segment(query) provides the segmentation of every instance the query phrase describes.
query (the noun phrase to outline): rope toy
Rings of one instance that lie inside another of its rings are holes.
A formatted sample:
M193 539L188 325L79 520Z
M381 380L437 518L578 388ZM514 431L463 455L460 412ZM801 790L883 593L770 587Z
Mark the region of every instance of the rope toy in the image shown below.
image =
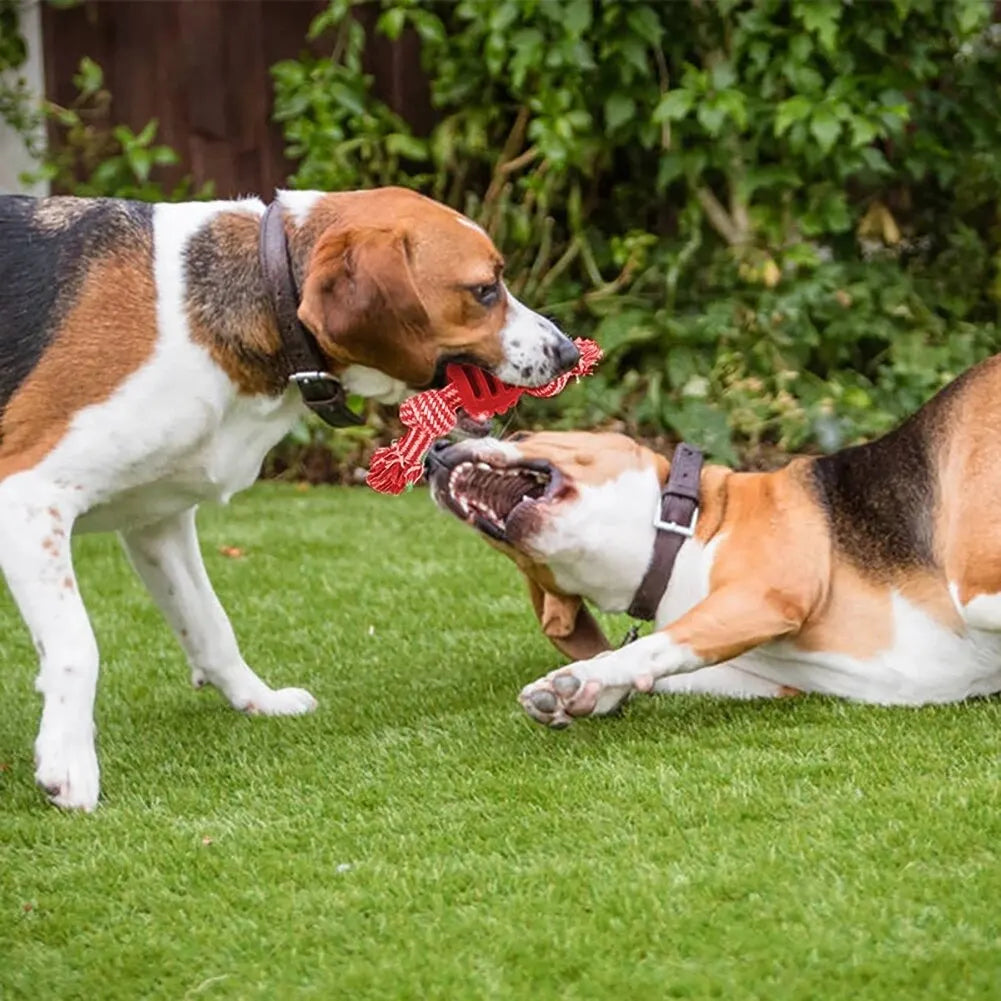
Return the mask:
M578 338L574 342L580 353L580 359L574 368L546 385L535 388L515 387L502 382L476 366L451 364L446 367L447 384L441 389L424 391L404 401L399 408L399 417L407 429L404 435L373 454L366 482L373 489L381 493L399 494L410 484L417 482L422 474L422 457L435 440L444 436L456 426L458 409L463 409L474 419L480 420L507 411L524 393L541 398L553 397L563 390L569 381L590 374L602 357L602 351L594 341Z

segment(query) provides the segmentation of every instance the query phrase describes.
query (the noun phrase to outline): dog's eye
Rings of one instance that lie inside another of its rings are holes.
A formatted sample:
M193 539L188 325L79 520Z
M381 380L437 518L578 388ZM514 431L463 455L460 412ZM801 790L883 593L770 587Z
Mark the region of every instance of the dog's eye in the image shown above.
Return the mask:
M483 284L471 286L470 290L476 300L483 306L492 306L499 300L500 292L500 285L499 280L489 284Z

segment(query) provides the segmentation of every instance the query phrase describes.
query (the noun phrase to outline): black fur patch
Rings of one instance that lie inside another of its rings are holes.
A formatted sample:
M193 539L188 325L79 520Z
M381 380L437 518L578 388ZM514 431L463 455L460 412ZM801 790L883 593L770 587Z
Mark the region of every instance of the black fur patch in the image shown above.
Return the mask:
M90 264L96 259L123 248L139 246L148 250L152 245L152 206L144 203L107 199L50 198L38 200L25 196L0 196L0 416L19 386L29 376L52 341L75 300ZM108 289L110 299L116 290Z
M268 344L266 334L274 325L273 309L266 290L258 252L259 218L235 211L211 219L189 239L184 252L184 275L189 317L198 332L211 346L232 358L234 362L260 380L262 390L278 394L285 390L287 383L277 345Z
M869 577L885 582L901 570L936 567L934 522L938 500L937 454L948 408L961 386L973 375L972 371L951 384L892 432L875 441L814 460L810 469L819 501L827 513L835 546L853 565Z

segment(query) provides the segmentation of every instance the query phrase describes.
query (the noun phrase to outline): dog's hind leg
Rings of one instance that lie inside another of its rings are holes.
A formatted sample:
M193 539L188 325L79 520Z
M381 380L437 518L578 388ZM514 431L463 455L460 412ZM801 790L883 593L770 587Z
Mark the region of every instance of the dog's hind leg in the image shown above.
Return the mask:
M208 683L218 688L236 709L267 715L299 715L315 709L316 701L307 691L298 688L272 689L245 663L229 620L210 583L199 549L195 523L195 508L190 508L153 525L122 534L122 541L132 564L177 636L187 655L196 688Z
M91 810L96 807L99 793L99 768L95 749L93 713L99 661L97 644L78 589L72 564L70 540L75 513L60 491L30 472L22 472L0 482L0 566L37 649L40 667L35 686L44 699L41 721L35 746L36 780L58 806Z

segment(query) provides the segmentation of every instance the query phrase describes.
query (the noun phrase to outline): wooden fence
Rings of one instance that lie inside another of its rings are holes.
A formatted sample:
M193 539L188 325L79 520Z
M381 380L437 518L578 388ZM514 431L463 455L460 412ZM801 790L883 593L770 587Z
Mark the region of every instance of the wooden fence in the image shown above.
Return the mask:
M292 166L284 156L281 129L271 121L273 96L269 67L279 60L297 56L306 48L306 32L313 17L326 6L323 0L92 0L65 10L44 4L42 30L47 98L61 104L71 103L76 93L72 80L82 57L88 56L102 66L112 99L111 118L137 130L153 117L159 120L158 141L176 149L182 164L164 174L168 184L189 173L198 184L211 179L220 198L253 193L267 194L283 184ZM420 68L418 40L406 34L396 44L378 36L370 38L366 59L376 94L423 132L432 125L426 83ZM361 7L357 17L370 28L378 11Z

